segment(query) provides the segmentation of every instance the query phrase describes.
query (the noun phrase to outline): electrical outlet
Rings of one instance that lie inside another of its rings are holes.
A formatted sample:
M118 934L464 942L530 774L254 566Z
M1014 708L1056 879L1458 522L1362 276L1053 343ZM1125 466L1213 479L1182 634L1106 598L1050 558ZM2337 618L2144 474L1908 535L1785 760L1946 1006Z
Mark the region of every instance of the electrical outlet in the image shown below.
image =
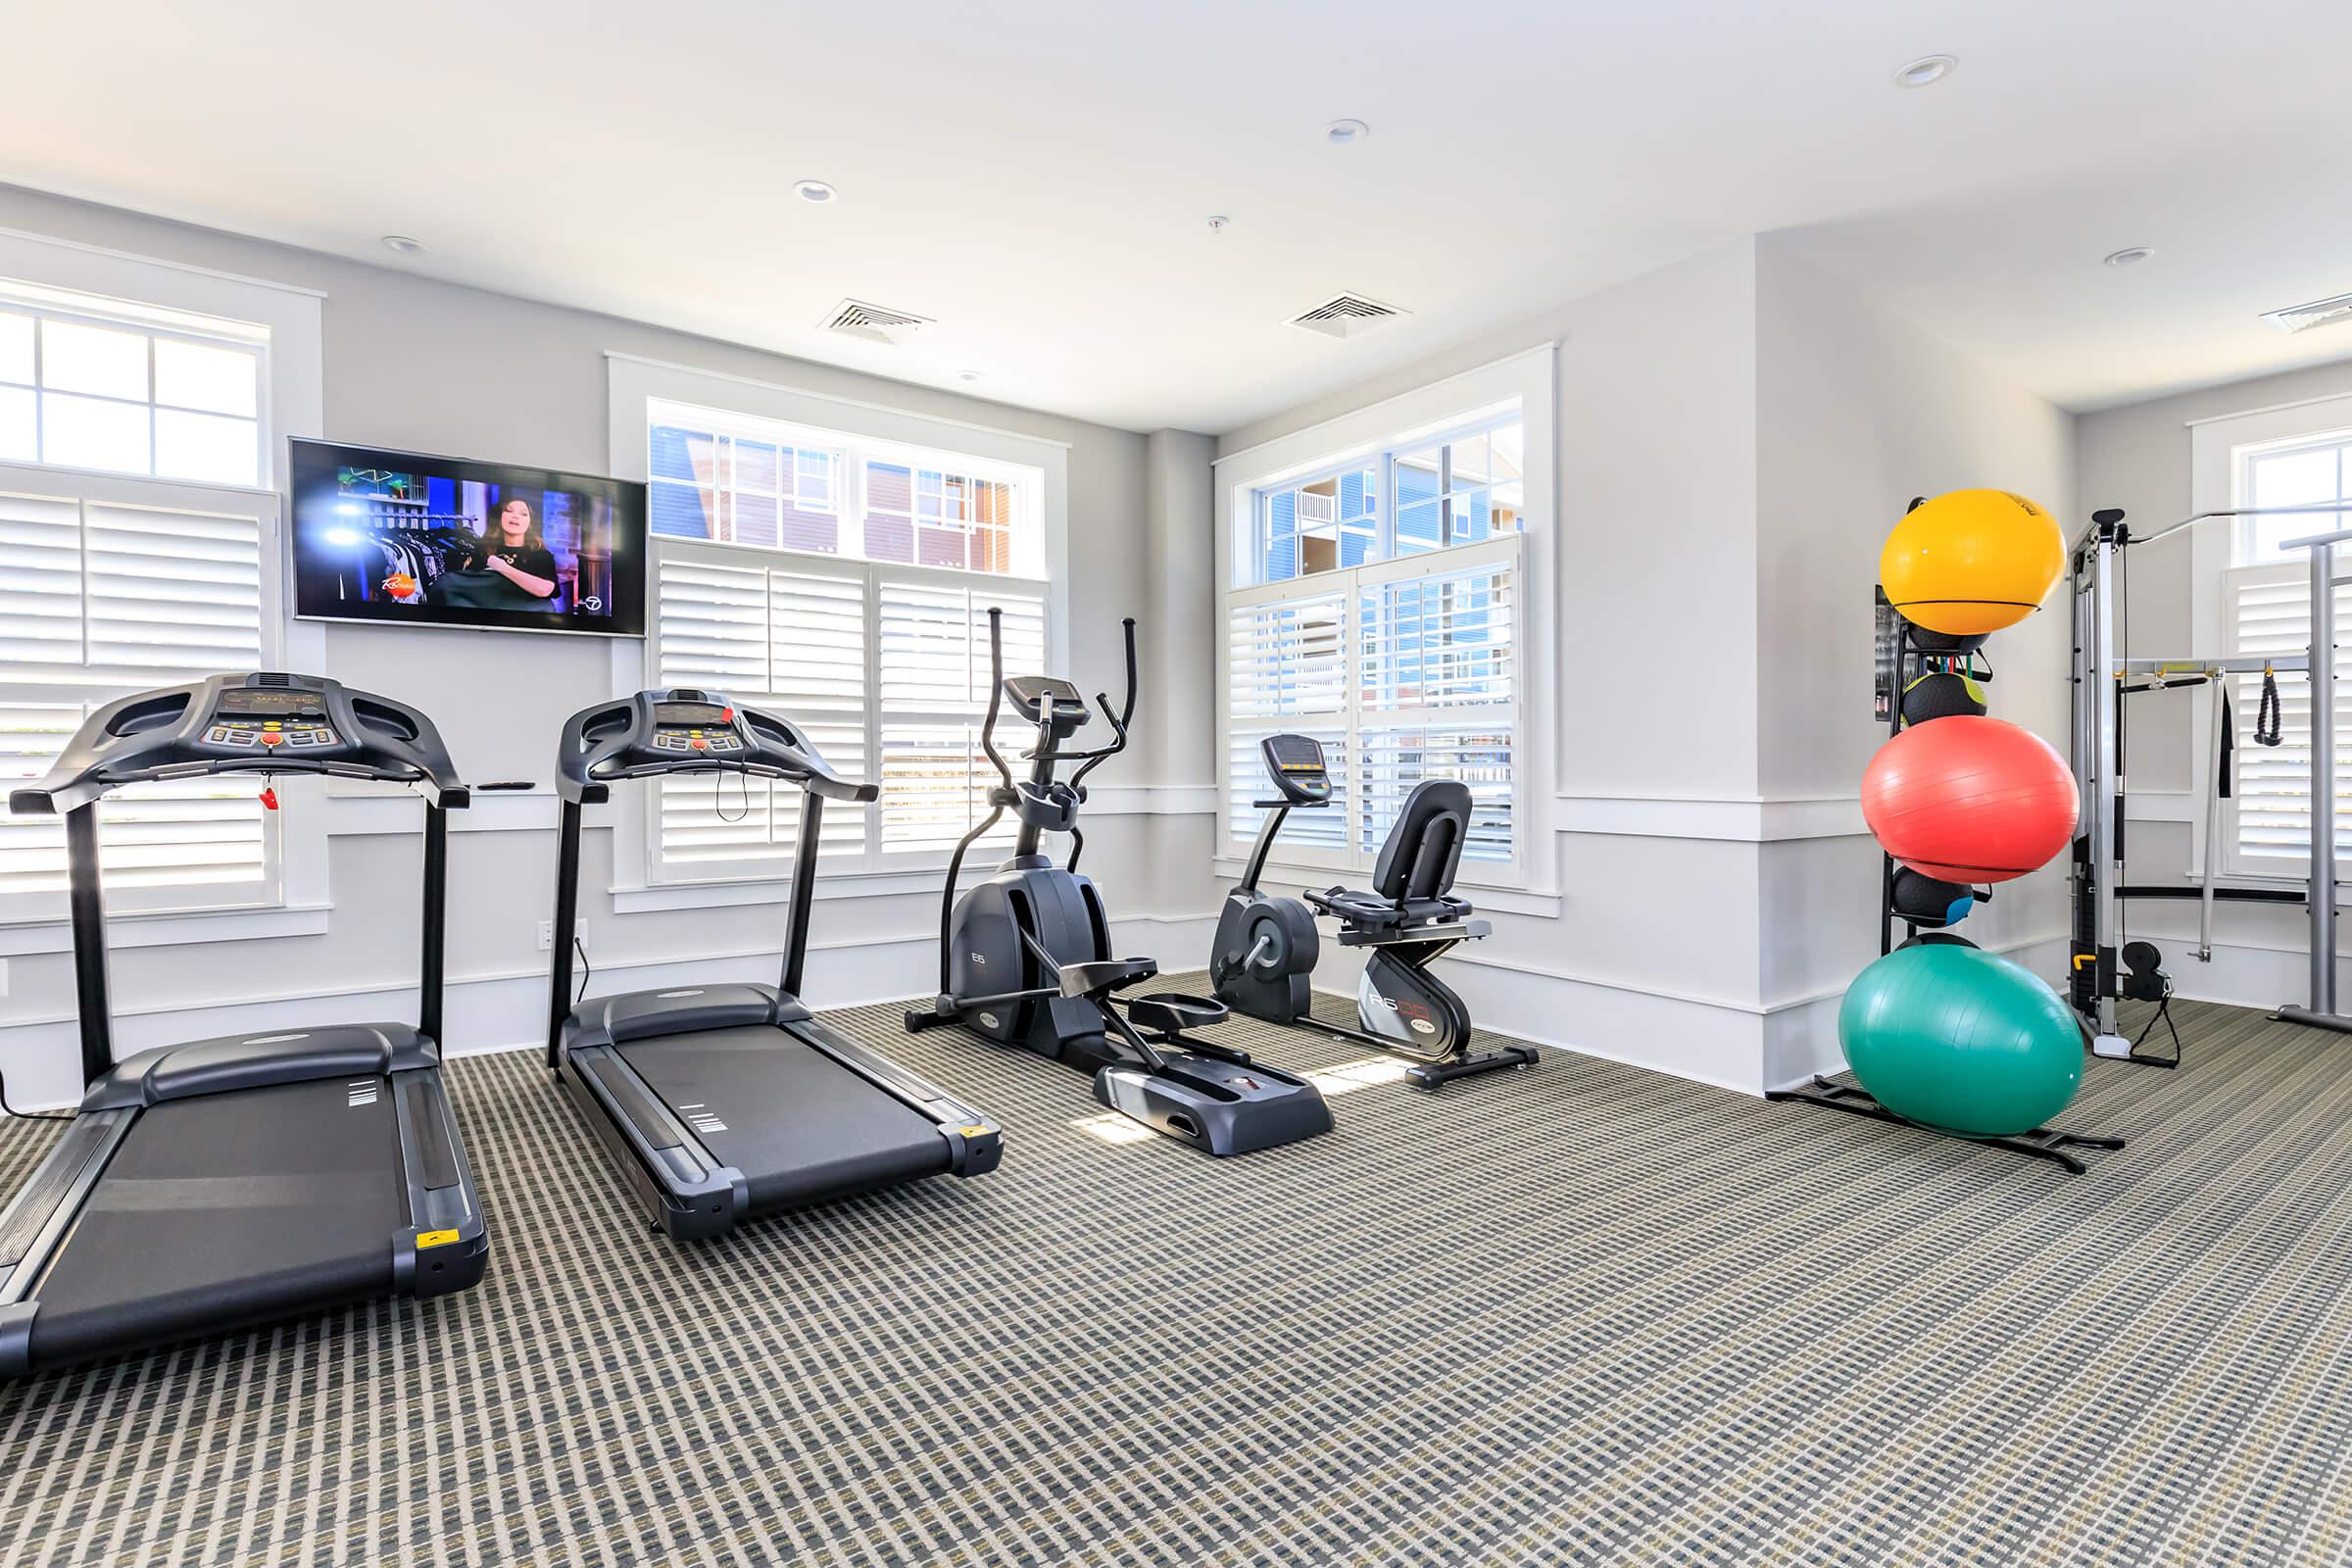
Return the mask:
M539 951L544 952L553 951L553 923L552 919L538 921L537 932L537 946Z

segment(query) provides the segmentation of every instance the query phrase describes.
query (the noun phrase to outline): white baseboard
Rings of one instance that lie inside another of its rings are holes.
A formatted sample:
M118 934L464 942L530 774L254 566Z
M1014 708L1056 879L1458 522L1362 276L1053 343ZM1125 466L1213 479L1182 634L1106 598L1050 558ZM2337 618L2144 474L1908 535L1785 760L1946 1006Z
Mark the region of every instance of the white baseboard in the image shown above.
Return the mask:
M117 1005L114 1011L118 1056L181 1040L321 1024L416 1018L418 998L413 981L357 984L294 997L261 996L220 999L192 1006L160 1002ZM547 970L533 969L451 976L446 984L444 1045L452 1057L543 1046L549 1004ZM937 959L937 933L879 941L809 945L803 996L817 1008L838 1008L929 995ZM79 1097L77 1022L70 1011L0 1026L0 1070L6 1071L10 1102L23 1110L70 1105ZM590 982L591 994L727 980L775 983L781 958L774 949L751 948L693 956L595 961ZM1111 920L1113 947L1124 955L1155 957L1165 971L1176 972L1203 965L1214 930L1214 916L1141 915Z

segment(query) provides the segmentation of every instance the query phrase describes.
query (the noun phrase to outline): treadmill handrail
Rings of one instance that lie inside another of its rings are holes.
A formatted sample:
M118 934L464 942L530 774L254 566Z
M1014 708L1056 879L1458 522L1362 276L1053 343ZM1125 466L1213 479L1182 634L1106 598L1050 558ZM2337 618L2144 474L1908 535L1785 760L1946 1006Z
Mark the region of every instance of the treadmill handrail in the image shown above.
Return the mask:
M443 808L464 808L469 796L432 720L420 710L388 697L345 687L329 677L273 671L219 673L201 681L128 695L98 709L76 732L40 782L11 790L9 809L19 815L63 815L129 783L228 773L314 773L419 785ZM230 693L250 690L305 692L318 699L341 751L357 750L360 755L319 759L278 748L265 753L229 752L205 737L221 720L217 710Z

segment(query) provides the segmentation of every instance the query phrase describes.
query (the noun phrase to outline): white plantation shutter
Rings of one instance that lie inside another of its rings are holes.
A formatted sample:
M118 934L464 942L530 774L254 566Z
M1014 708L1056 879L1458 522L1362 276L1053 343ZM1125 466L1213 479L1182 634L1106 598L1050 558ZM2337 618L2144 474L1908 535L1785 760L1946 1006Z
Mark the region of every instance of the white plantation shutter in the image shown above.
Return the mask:
M124 479L0 469L0 770L12 781L43 774L89 711L128 693L265 666L274 612L266 608L263 553L275 528L274 497ZM110 796L101 808L102 866L109 899L122 909L190 908L270 902L277 896L275 821L258 805L259 781L243 775L136 786ZM66 877L62 825L53 819L0 816L0 912L52 914Z
M1280 858L1336 865L1348 863L1347 738L1349 730L1348 672L1348 595L1326 583L1319 592L1233 603L1228 612L1227 834L1233 841L1253 841L1265 814L1251 803L1277 797L1263 764L1260 743L1265 736L1286 731L1310 735L1323 744L1334 787L1332 806L1294 811L1285 823L1278 846Z
M836 570L817 564L747 564L742 552L707 553L665 544L658 570L654 658L659 685L710 689L753 706L774 710L802 728L830 766L853 780L865 774L865 582L855 568ZM652 794L654 851L661 869L705 880L732 873L774 875L776 860L789 858L799 827L804 792L789 784L724 773L664 779ZM865 838L864 812L855 805L829 802L819 840L823 856L861 857Z
M1376 856L1412 788L1428 779L1456 779L1470 786L1474 808L1464 859L1508 862L1516 858L1511 786L1517 724L1515 616L1519 540L1509 538L1446 553L1439 570L1424 559L1362 569L1357 587L1358 742L1354 763L1356 849Z
M997 778L979 747L979 727L989 692L988 609L1003 609L1005 668L1014 673L1045 668L1047 601L1044 583L938 569L758 553L738 547L663 540L657 569L651 664L660 685L710 688L778 712L806 730L829 763L847 778L878 782L882 799L872 808L828 802L821 838L825 857L880 869L935 866L987 810L986 792ZM662 781L652 808L649 872L658 882L774 877L793 850L802 797L797 789L722 774ZM1027 745L1017 718L999 726L1006 755ZM1009 818L983 845L1011 841Z
M2231 692L2236 744L2233 774L2235 785L2228 869L2240 875L2302 876L2310 847L2310 688L2303 673L2278 674L2282 744L2271 749L2254 744L2253 736L2261 688L2260 673L2237 676ZM2310 574L2303 565L2236 567L2225 575L2225 598L2233 653L2252 656L2304 656L2309 644ZM2352 772L2345 754L2352 745L2352 648L2339 647L2336 654L2337 757L2334 760L2338 858L2352 850ZM2336 588L2338 626L2352 625L2352 589Z
M992 578L959 582L953 573L913 574L894 569L878 573L877 617L882 804L879 851L886 857L943 857L988 810L985 794L1000 781L980 746L980 726L990 691L988 610L1001 609L1004 662L1006 673L1037 672L1045 665L1045 584ZM1009 710L1000 713L998 748L1012 763L1030 733ZM1010 841L1014 830L1010 814L979 845L991 847Z
M986 807L995 777L977 744L988 693L987 609L1004 608L1006 670L1016 673L1048 667L1047 521L1062 514L1047 480L1061 465L906 444L896 434L806 426L798 413L775 416L669 397L667 389L642 397L655 492L678 490L680 507L657 531L647 679L666 684L711 686L772 710L806 730L838 773L880 789L873 804L826 803L822 842L828 869L934 873ZM722 775L667 785L644 844L647 882L773 881L790 858L800 819L800 792L755 786L747 808L741 779ZM738 512L750 497L785 503L779 528L721 537L730 495ZM695 444L734 454L731 471L696 456ZM1004 728L1007 746L1022 745L1018 724ZM616 389L616 412L637 399Z
M1262 736L1286 730L1322 742L1335 788L1332 808L1295 811L1285 823L1276 860L1367 872L1412 787L1428 778L1459 779L1471 788L1475 808L1464 862L1507 876L1519 860L1512 784L1519 735L1517 618L1521 536L1512 535L1298 580L1237 590L1227 596L1226 835L1233 850L1253 838L1264 815L1251 803L1273 796L1258 751Z

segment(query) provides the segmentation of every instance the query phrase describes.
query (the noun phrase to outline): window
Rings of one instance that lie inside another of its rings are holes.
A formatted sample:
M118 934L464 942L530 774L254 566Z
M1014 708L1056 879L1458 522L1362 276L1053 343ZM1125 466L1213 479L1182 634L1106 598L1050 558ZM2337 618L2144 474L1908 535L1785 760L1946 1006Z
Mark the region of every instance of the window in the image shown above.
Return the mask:
M0 466L0 771L15 780L43 774L89 712L118 696L274 662L274 588L262 564L274 554L275 499L265 495ZM260 808L253 779L224 777L136 786L110 796L102 808L102 861L110 906L122 912L264 904L277 899L276 822ZM54 819L0 816L0 919L55 919L61 911L66 863L62 825Z
M1470 881L1524 882L1528 832L1512 781L1528 738L1518 649L1528 513L1524 402L1517 401L1420 434L1376 443L1362 456L1314 464L1237 492L1236 509L1250 520L1225 604L1226 851L1238 857L1262 821L1253 802L1267 795L1257 749L1265 734L1290 729L1322 741L1335 784L1333 808L1292 814L1277 850L1277 860L1323 869L1368 871L1412 787L1427 779L1459 779L1471 788L1475 811L1461 874Z
M2309 647L2310 569L2307 551L2282 549L2286 541L2352 526L2352 430L2339 429L2292 439L2240 446L2232 450L2234 505L2249 508L2307 508L2345 500L2346 512L2316 511L2283 516L2242 516L2235 519L2230 567L2224 575L2223 598L2231 653L2303 658ZM2225 821L2229 836L2226 869L2237 875L2304 876L2310 847L2310 709L2308 684L2300 674L2279 675L2281 745L2258 747L2251 736L2263 679L2254 673L2237 677L2230 694L2235 718L2234 792ZM2337 654L2338 755L2335 760L2339 858L2352 851L2352 771L2346 754L2352 743L2352 647ZM2338 626L2352 625L2352 589L2336 587Z
M315 292L188 269L122 253L0 230L0 771L13 780L42 775L88 713L119 697L237 667L318 667L319 628L284 620L277 564L282 547L270 454L281 436L318 431L320 416L319 297ZM252 933L322 931L326 885L324 811L309 806L279 815L259 807L259 782L250 776L141 785L110 795L100 808L102 867L111 913L222 912ZM0 814L0 951L63 952L65 861L61 823ZM148 928L147 941L214 942L231 933L221 920L176 919Z
M1260 490L1255 495L1255 582L1279 582L1521 532L1526 506L1522 423L1515 412L1405 449L1336 466L1329 470Z
M649 662L659 685L710 687L794 719L841 773L880 783L882 799L867 807L829 805L820 852L838 869L935 869L986 808L995 774L978 746L978 726L989 695L987 611L1002 609L1007 669L1043 669L1048 658L1048 585L1042 573L1043 474L1034 468L655 400L644 406L658 534ZM800 791L724 775L666 782L656 792L646 840L650 881L773 880L789 858L799 827ZM1011 842L1009 820L984 843Z
M651 429L649 506L652 532L667 536L832 554L842 552L841 521L835 500L838 454L823 450L808 450L784 442L723 433L713 419L685 423L657 422ZM694 419L682 410L674 418Z
M60 289L0 282L0 461L239 486L257 486L266 473L263 394L265 328L183 313L142 309Z

